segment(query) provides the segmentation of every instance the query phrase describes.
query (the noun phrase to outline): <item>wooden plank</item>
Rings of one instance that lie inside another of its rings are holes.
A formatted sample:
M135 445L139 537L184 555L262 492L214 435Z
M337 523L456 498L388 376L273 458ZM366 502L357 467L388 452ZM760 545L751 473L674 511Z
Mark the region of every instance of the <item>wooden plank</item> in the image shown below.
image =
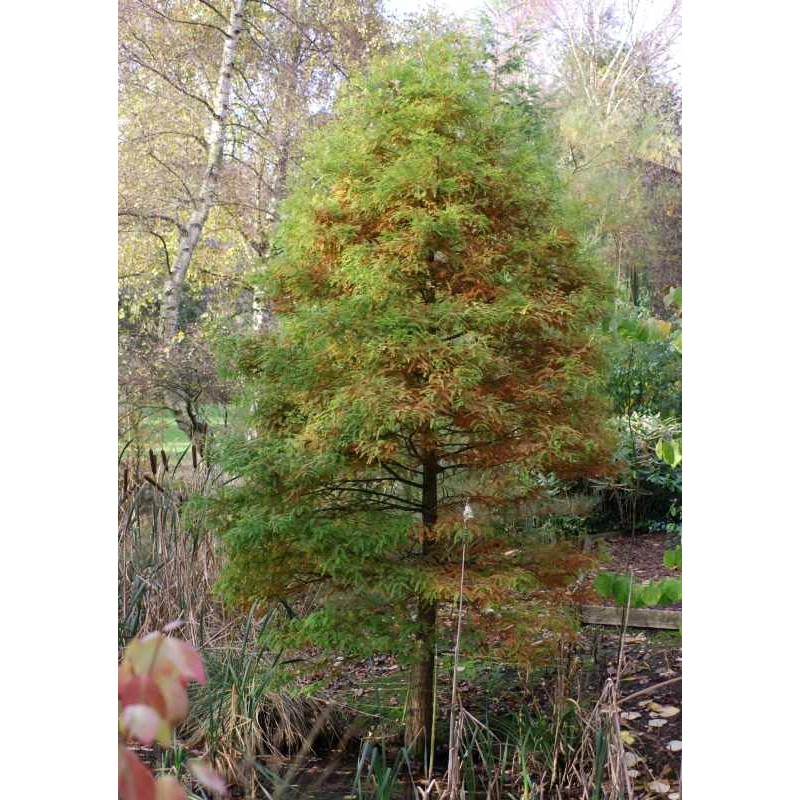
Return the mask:
M681 620L681 612L659 609L637 608L629 610L628 627L635 628L648 628L676 630L680 628ZM611 606L584 606L581 610L581 621L585 624L594 624L616 626L621 626L624 609Z

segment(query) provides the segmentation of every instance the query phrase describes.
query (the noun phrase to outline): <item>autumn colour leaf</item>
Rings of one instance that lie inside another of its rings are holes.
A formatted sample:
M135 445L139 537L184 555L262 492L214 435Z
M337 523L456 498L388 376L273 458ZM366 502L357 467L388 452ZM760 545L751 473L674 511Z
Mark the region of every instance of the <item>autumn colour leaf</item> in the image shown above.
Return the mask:
M155 783L155 800L186 800L186 794L180 782L174 776L164 776L157 779Z
M150 674L140 675L134 674L130 663L124 662L119 667L118 696L122 708L136 704L144 704L152 708L164 718L167 713L167 707L164 696Z
M606 468L611 442L603 393L601 324L610 307L613 283L575 233L579 221L565 199L543 112L495 88L476 50L448 38L378 60L343 93L336 118L313 137L281 215L274 259L255 280L275 303L276 327L231 343L235 370L244 385L252 435L219 443L218 452L228 474L239 476L210 503L211 522L223 535L229 553L222 585L230 599L248 604L289 602L314 584L319 604L307 616L269 627L276 646L315 644L326 649L366 654L385 649L428 671L411 670L406 739L421 746L431 721L418 717L419 700L431 714L432 692L418 699L415 689L431 685L438 603L451 601L458 587L464 504L474 509L466 557L465 605L478 609L490 600L505 617L503 641L488 641L498 631L480 613L473 617L487 628L483 642L526 664L541 654L532 644L568 632L570 617L559 606L579 559L563 545L537 557L534 543L503 518L543 496L541 477L586 478Z
M151 773L133 753L120 745L119 751L118 776L118 788L119 800L156 800L156 793L155 781Z
M156 738L162 726L163 721L159 713L149 706L141 704L135 704L124 707L120 719L123 727L127 733L143 744L150 745Z
M121 736L149 745L155 740L165 746L169 746L174 725L184 719L188 710L188 698L185 685L191 680L205 683L205 673L200 656L190 645L157 632L131 642L126 649L118 674L119 724ZM163 777L156 780L133 753L120 744L118 771L120 800L184 800L186 794L175 777ZM224 792L224 785L216 774L200 762L194 761L192 768L204 784L219 794Z
M155 671L176 672L184 682L192 680L205 685L206 678L202 660L197 652L185 642L165 635L160 632L154 632L140 639L134 639L126 649L125 657L135 673L140 675ZM164 669L165 665L169 666L169 670Z
M167 723L174 724L183 719L188 711L188 698L186 686L190 679L205 684L205 674L201 658L187 643L166 636L157 631L141 639L134 639L125 650L125 661L120 669L120 701L124 706L138 702L146 702L159 712Z
M200 760L195 759L188 761L188 766L196 779L205 789L218 796L227 796L227 785L218 773L211 769Z

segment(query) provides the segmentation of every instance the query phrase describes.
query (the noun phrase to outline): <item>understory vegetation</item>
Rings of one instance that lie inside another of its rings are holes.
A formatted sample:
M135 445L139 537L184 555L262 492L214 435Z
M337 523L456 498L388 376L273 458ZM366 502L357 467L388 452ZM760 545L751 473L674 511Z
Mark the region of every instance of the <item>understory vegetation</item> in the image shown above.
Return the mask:
M629 800L681 796L680 621L682 546L680 87L672 75L671 48L681 27L677 6L659 22L637 18L637 5L597 2L489 3L472 23L432 11L400 19L378 0L344 0L335 4L126 0L120 3L120 215L118 525L118 640L120 655L120 798L365 798Z

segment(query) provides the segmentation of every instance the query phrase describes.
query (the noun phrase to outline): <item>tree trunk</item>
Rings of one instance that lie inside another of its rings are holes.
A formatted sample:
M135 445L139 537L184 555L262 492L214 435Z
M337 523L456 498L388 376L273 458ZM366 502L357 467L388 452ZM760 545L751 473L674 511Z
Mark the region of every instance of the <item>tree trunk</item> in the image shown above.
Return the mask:
M225 41L214 103L214 107L208 144L208 158L199 195L195 202L195 207L188 224L181 231L178 250L171 272L165 284L162 297L161 324L162 340L168 344L178 331L179 312L185 279L196 247L211 208L216 201L223 151L225 125L230 109L232 74L237 47L243 27L243 12L246 0L234 0Z
M273 225L279 221L279 204L286 197L288 171L292 147L296 145L293 134L293 126L296 122L297 93L299 80L299 72L303 55L300 38L298 35L289 69L289 79L282 116L282 124L277 146L277 157L269 207L269 217L273 221ZM253 295L253 328L257 331L267 326L272 327L274 323L272 303L264 298L260 290L256 289ZM265 255L269 253L269 249L265 248ZM268 236L263 237L268 241Z
M405 726L405 745L413 759L421 761L430 755L433 722L436 627L437 603L420 598L418 602L418 621L420 628L417 636L415 658L410 671Z
M167 401L171 403L171 407L176 423L181 431L187 436L196 449L201 458L204 452L207 437L210 429L208 423L202 416L193 400L180 395L173 391L167 389L166 396Z
M161 303L160 338L168 357L170 348L179 329L179 316L184 286L192 258L211 208L216 202L223 152L225 125L230 109L232 74L236 52L243 26L243 13L246 0L233 0L223 52L215 98L209 138L208 157L200 192L194 203L195 207L186 226L182 226L176 258L163 288ZM201 452L208 432L208 423L200 416L194 401L171 389L166 389L164 395L165 404L172 410L178 425L189 437Z
M418 632L416 637L414 659L409 676L404 743L413 759L421 760L430 755L432 744L433 717L437 603L419 595L417 601ZM437 480L439 469L436 457L427 457L423 464L422 488L423 524L422 553L423 559L429 550L434 526L437 519Z

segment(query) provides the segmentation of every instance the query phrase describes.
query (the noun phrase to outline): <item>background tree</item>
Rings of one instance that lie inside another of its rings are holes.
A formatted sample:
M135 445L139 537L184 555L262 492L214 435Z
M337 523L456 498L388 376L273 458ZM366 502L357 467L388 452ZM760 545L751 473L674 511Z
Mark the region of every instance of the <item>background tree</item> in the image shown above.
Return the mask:
M233 363L245 380L255 437L227 441L222 460L238 481L230 484L215 505L214 523L223 530L229 557L223 585L230 597L247 602L288 601L316 585L320 602L310 615L286 623L284 644L315 643L328 649L370 653L377 649L396 653L411 662L405 741L419 754L430 742L438 606L458 593L462 507L468 501L477 509L468 550L466 593L475 645L490 643L517 661L530 661L543 647L542 629L565 630L570 622L555 603L580 555L541 548L498 523L502 511L537 497L540 475L578 476L596 472L606 460L605 407L596 390L600 360L597 324L607 310L611 283L573 235L574 218L562 196L552 148L538 118L496 91L476 52L453 40L409 48L398 58L380 60L344 94L336 119L316 135L285 205L279 239L280 254L262 278L281 325L235 342Z
M184 178L156 155L151 145L147 155L180 184L180 200L191 208L188 218L183 222L178 215L170 216L129 204L121 204L120 215L151 223L158 220L173 223L177 230L177 245L174 257L170 262L169 249L164 237L152 230L153 236L161 236L167 272L160 298L159 342L168 355L179 330L179 316L186 277L210 211L216 202L219 187L226 128L231 109L231 93L234 64L244 25L244 8L246 0L232 0L228 19L215 8L214 13L226 26L220 29L220 20L205 22L196 17L180 24L215 31L222 36L221 60L216 73L216 85L209 101L192 88L192 83L184 78L187 71L197 80L197 58L187 62L176 62L172 48L166 47L159 56L143 37L137 37L130 27L120 39L121 47L127 59L125 65L134 81L139 80L152 89L154 77L160 79L175 91L195 101L207 114L207 137L195 137L205 151L205 163L198 188L194 190ZM207 423L195 411L192 397L167 386L165 390L165 403L174 410L176 420L193 442L201 445L207 431ZM153 15L168 19L168 13L143 4ZM208 73L201 73L201 78L208 82Z
M665 11L656 14L652 3L638 0L623 5L612 0L501 0L490 7L483 24L499 79L539 87L564 148L562 168L571 192L586 208L605 260L615 265L618 279L635 305L651 305L658 312L664 311L661 299L670 286L680 285L680 194L681 190L680 95L672 76L675 66L671 55L680 33L680 4L676 1Z
M256 262L269 257L276 210L305 132L325 118L337 85L379 40L383 22L376 0L348 0L337 4L250 0L228 6L195 0L124 0L120 5L120 313L122 317L120 371L126 408L147 404L167 406L186 435L201 441L209 424L200 404L218 402L224 396L207 341L208 335L253 324L253 289L247 277ZM237 37L231 37L229 13L237 12Z

